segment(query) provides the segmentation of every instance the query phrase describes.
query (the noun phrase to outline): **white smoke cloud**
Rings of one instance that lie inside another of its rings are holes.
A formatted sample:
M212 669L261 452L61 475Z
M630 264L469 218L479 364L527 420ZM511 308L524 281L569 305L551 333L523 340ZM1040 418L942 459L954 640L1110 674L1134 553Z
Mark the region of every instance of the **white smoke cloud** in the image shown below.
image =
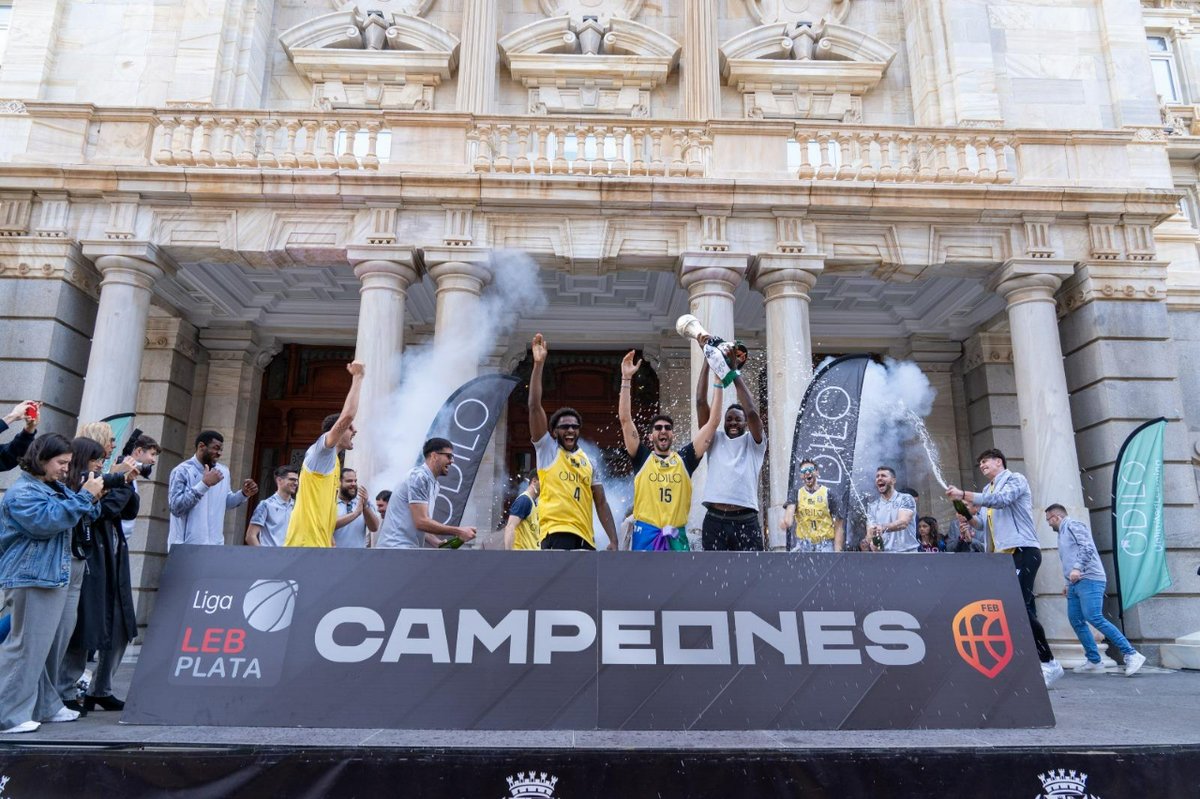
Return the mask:
M923 449L924 418L931 412L936 392L916 363L898 361L889 358L882 364L870 362L864 376L857 441L854 460L854 483L856 490L874 496L874 477L877 466L888 465L896 469L900 486L913 482L916 477L936 469Z
M401 385L385 404L380 423L361 434L369 436L386 456L385 468L374 478L374 484L391 488L398 484L417 461L428 429L444 402L495 349L497 341L505 339L524 316L541 312L548 303L540 282L538 266L527 255L513 251L495 251L492 256L493 281L484 289L476 315L455 321L456 330L441 343L406 347L401 358Z

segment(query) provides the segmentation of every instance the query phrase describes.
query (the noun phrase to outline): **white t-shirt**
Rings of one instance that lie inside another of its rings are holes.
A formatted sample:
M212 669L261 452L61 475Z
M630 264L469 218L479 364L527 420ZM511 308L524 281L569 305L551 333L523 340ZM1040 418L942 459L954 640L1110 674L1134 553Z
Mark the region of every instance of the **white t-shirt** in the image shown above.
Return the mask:
M368 545L365 513L340 528L335 528L333 535L333 545L337 548L364 548ZM342 516L353 513L357 506L358 498L356 497L349 501L344 501L339 494L337 502L337 516Z
M759 476L767 448L767 440L764 434L762 442L756 442L749 431L731 439L723 429L718 429L706 455L708 462L702 501L706 505L712 503L732 505L755 510L759 510L758 495Z

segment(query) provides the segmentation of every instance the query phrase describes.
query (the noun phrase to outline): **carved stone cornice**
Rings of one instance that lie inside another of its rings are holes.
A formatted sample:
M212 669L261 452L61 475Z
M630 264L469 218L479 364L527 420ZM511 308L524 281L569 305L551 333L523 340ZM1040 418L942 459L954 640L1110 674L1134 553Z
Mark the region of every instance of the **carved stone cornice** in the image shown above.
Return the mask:
M1065 280L1058 294L1059 311L1065 315L1093 301L1162 301L1167 299L1167 262L1159 261L1152 262L1124 260L1120 261L1107 260L1082 262L1073 274Z
M985 365L1013 365L1013 354L1010 337L1006 334L988 333L977 333L966 340L963 345L963 370L964 374Z
M90 261L84 256L78 243L68 240L47 239L38 237L0 237L0 278L63 280L94 300L98 299L101 276Z

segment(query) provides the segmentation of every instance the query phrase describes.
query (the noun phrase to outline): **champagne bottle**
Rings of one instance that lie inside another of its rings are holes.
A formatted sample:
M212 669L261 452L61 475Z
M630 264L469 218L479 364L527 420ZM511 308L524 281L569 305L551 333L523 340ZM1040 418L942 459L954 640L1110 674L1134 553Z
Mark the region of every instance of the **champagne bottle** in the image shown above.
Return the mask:
M730 359L727 351L732 349L733 345L715 336L707 341L703 348L704 355L709 367L717 381L724 389L733 383L740 373L730 365Z
M964 517L969 522L974 516L966 504L962 500L954 499L952 503L957 513Z
M438 548L442 549L446 548L451 549L458 549L463 545L464 541L459 537L455 536L441 543Z

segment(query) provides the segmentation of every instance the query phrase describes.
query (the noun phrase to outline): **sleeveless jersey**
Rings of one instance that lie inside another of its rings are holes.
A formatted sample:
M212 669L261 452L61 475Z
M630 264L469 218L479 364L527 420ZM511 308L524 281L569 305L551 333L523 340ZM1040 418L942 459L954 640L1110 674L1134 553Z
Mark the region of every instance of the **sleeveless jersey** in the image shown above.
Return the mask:
M660 529L667 527L686 528L691 501L691 477L679 452L672 451L665 459L653 454L648 456L634 477L634 493L633 518Z
M518 525L515 529L513 549L518 550L540 550L540 543L541 539L538 515L538 503L530 498L533 503L532 511ZM528 493L521 496L529 497Z
M328 450L322 446L323 435L307 454L300 471L299 485L292 514L289 520L285 542L285 546L332 547L332 539L337 517L336 505L341 479L341 469L334 449L332 463L316 465L316 458L324 454L324 460L328 460ZM318 448L324 452L313 453ZM327 472L322 468L330 468Z
M795 517L795 537L814 542L835 538L835 532L833 520L830 512L828 487L821 484L815 492L811 493L802 487L798 490Z
M538 468L541 489L537 510L539 531L542 536L552 533L569 532L582 538L591 546L595 546L593 527L593 493L592 489L593 467L585 453L580 449L570 452L558 446L556 457L546 469Z

